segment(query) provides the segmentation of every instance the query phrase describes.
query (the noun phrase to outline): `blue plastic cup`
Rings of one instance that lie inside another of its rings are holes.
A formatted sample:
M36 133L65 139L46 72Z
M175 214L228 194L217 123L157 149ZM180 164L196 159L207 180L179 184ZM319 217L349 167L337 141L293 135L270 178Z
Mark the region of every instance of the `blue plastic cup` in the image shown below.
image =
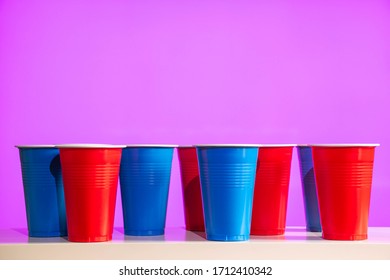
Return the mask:
M120 170L120 183L124 224L125 235L142 236L164 235L167 206L170 181L173 152L176 146L172 145L130 145L123 149Z
M252 145L197 145L197 152L199 167L203 207L205 220L206 236L207 240L224 241L244 241L249 239L250 231L256 170L258 153L258 146Z
M320 232L322 231L319 211L317 191L314 173L313 163L312 156L312 151L311 147L305 145L301 145L297 147L300 168L302 189L304 203L306 223L306 227L307 231L316 232Z
M60 160L59 154L59 150L53 146L47 145L33 145L29 146L18 146L22 172L28 230L30 237L50 237L67 236L67 226L62 176Z

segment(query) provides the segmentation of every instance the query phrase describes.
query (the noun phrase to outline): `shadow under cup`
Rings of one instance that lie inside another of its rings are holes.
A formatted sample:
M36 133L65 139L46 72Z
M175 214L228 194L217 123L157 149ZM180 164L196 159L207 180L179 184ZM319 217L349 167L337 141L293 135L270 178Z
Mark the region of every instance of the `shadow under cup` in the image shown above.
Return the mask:
M197 146L197 152L199 164L202 198L203 203L206 233L207 240L224 241L241 241L248 240L250 232L255 175L256 169L258 151L258 147L238 146L223 146L214 145L210 146Z
M18 146L22 172L28 229L29 237L55 237L67 235L67 226L61 168L59 154L59 150L53 146Z
M362 240L367 239L368 223L374 157L375 145L333 145L327 146L323 145L313 146L312 147L315 176L317 185L319 204L323 234L322 235L324 239L339 240Z

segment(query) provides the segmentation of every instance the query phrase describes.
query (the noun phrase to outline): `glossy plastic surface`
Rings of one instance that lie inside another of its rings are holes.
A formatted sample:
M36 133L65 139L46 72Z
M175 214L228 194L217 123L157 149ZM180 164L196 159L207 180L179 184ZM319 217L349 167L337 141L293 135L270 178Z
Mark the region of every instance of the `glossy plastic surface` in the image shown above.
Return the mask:
M249 239L250 227L252 211L253 195L256 167L258 151L258 147L197 147L197 152L199 165L202 197L204 211L206 234L207 240L226 241L243 241Z
M259 152L257 166L255 189L253 208L251 232L252 235L277 235L284 234L285 231L288 196L293 146L285 146L283 147L260 147Z
M305 146L307 147L299 146L297 148L300 170L302 191L305 211L306 225L306 230L314 232L320 232L322 231L321 227L320 216L319 212L317 190L315 180L313 164L311 147Z
M107 241L112 239L113 226L115 210L118 179L122 148L85 148L79 147L77 148L60 148L60 155L63 174L66 208L68 220L68 235L69 241L78 242L94 242Z
M197 155L195 147L178 147L178 155L180 166L182 189L183 201L185 218L186 228L187 230L196 231L204 231L204 221L202 201L201 194L199 172Z
M128 147L123 150L120 172L120 181L125 234L128 235L143 236L160 235L164 234L165 227L167 206L172 162L174 147Z
M312 147L315 176L317 185L319 204L323 233L323 238L334 240L360 240L367 239L368 219L369 211L375 147L318 147Z
M36 147L32 148L26 147L19 147L19 150L23 181L27 220L28 228L30 237L48 237L67 236L67 231L65 207L61 168L58 149L53 147Z

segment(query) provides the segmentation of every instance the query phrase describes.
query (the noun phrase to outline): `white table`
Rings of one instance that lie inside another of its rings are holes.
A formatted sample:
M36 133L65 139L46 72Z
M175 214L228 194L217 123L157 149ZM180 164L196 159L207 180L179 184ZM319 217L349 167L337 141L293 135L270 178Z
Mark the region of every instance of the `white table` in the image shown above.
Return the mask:
M323 260L327 259L374 260L390 260L390 228L369 228L369 239L362 241L330 241L322 239L320 233L309 233L300 227L289 227L285 235L264 237L256 236L251 236L251 240L244 242L214 242L205 240L204 233L189 232L181 228L167 228L165 236L147 237L139 237L123 236L123 229L114 229L113 241L96 243L72 243L63 238L28 238L26 229L6 229L0 230L0 259L6 260L29 259L71 259L75 260L88 259L92 260L99 259L111 259L115 260L128 259L144 260L159 259L167 259L200 260L205 259L210 260L215 259L228 260L247 259L288 260L295 259L299 260L310 259Z

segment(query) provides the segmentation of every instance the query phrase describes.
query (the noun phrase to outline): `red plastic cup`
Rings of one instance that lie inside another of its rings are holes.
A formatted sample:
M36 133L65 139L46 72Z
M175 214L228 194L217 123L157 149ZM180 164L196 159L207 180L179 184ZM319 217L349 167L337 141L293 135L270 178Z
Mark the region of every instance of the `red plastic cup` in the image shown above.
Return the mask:
M362 240L367 239L368 221L372 180L374 156L375 147L379 144L334 144L332 145L312 145L313 159L314 169L318 195L320 214L324 239L337 240Z
M118 180L121 156L123 146L105 145L81 145L59 145L61 165L62 167L68 230L68 240L74 242L96 242L107 241L112 239Z
M286 225L286 218L288 195L293 147L296 145L278 145L263 145L259 147L255 187L254 194L251 229L251 235L279 235L284 234Z
M197 153L195 147L185 146L177 147L180 166L183 199L186 229L192 231L204 231L205 229L202 203L200 182L199 173Z

